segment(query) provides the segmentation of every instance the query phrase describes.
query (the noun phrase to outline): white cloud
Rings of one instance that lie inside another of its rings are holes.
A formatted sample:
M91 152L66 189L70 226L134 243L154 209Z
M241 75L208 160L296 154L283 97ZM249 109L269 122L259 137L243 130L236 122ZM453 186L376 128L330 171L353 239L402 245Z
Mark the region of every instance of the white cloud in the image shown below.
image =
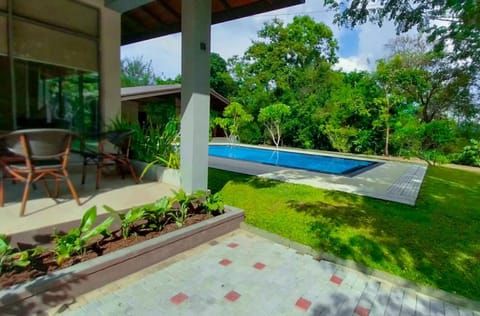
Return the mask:
M370 70L371 68L369 64L368 64L366 60L359 57L350 57L346 58L339 58L339 62L338 63L334 65L334 69L341 70L345 72L358 71L363 71Z

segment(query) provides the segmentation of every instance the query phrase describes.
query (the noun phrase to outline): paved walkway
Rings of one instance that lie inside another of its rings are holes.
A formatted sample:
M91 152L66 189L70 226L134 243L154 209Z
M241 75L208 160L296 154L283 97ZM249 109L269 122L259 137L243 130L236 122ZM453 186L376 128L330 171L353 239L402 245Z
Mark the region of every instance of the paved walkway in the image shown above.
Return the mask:
M326 261L318 261L307 255L302 255L291 249L243 230L239 230L170 259L159 265L123 279L98 290L77 298L77 302L61 312L61 315L240 315L434 315L480 316L480 314L409 290Z

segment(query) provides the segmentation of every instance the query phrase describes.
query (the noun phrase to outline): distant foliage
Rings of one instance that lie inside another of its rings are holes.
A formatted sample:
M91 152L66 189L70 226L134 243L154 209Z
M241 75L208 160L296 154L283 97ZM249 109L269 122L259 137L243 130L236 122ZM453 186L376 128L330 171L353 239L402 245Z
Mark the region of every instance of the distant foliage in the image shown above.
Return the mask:
M253 120L253 116L247 112L241 104L237 102L232 102L227 106L226 106L221 116L216 117L213 122L213 126L217 125L224 130L226 137L232 142L240 141L239 140L240 129L248 123Z
M152 61L144 61L143 57L139 56L141 57L126 58L121 61L121 83L122 87L127 87L142 86L151 85L155 84L155 74L152 65Z
M448 157L450 145L455 142L455 122L446 119L433 121L429 123L422 123L415 119L407 118L392 136L392 140L399 148L399 154L407 157L411 156L420 158L432 165L448 162Z
M459 156L454 162L455 163L460 164L480 167L480 142L477 141L472 139L470 141L470 145L464 147L463 150Z

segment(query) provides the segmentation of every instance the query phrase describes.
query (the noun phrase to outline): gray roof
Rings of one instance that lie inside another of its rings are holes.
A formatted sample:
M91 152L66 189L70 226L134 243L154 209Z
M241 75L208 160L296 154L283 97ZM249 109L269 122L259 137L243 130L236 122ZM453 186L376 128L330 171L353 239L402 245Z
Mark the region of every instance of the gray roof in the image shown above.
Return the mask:
M181 84L169 84L167 85L159 85L145 86L127 87L121 88L121 101L138 100L155 97L179 94L181 93ZM229 100L214 90L212 88L210 91L210 95L226 105L230 104Z

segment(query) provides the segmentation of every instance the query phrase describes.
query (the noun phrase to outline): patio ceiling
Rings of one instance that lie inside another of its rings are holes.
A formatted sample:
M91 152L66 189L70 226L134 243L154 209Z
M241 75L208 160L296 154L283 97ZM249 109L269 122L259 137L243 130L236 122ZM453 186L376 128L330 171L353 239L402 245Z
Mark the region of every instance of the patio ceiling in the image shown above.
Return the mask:
M106 5L111 8L122 13L121 22L122 26L121 43L123 45L158 37L182 31L181 30L181 6L182 0L105 0ZM212 24L220 23L269 11L275 10L298 4L304 3L305 0L212 0Z

